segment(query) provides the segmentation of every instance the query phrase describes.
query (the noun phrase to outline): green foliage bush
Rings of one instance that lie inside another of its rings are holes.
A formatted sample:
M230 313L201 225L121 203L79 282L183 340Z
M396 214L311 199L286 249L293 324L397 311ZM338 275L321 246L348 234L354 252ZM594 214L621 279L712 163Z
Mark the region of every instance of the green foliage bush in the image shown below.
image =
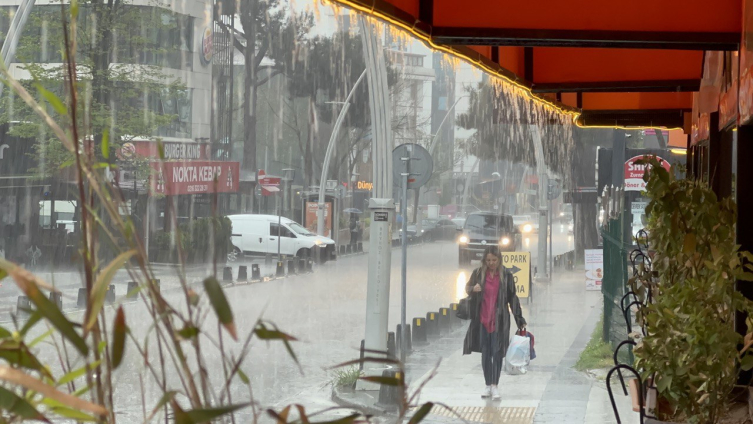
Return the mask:
M659 396L671 405L672 412L666 415L686 417L691 423L717 423L727 408L729 395L736 380L739 361L743 359L746 366L750 363L737 349L744 339L735 331L734 320L736 311L752 311L751 303L735 290L735 280L750 280L752 275L744 270L752 265L743 265L753 257L749 252L741 252L735 243L736 204L729 198L719 200L706 182L694 180L678 179L660 166L655 158L647 162L651 169L647 177L647 194L651 200L648 206L650 248L656 252L652 262L654 277L632 282L642 301L646 299L648 288L652 290L653 302L641 311L639 318L647 324L648 333L635 350L636 365L644 371L644 378L654 375Z

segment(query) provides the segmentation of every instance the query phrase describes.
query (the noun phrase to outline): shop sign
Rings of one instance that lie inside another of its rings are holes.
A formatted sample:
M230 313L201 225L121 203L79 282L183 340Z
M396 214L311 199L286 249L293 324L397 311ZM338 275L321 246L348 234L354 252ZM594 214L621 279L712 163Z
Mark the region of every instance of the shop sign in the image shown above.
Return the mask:
M211 160L211 154L212 151L210 143L184 142L163 142L164 160ZM125 159L129 159L135 156L152 159L160 159L159 144L153 141L136 141L124 143L120 150L119 157Z
M204 30L202 36L201 43L201 47L200 58L203 65L207 65L211 63L212 58L213 54L213 32L212 28L208 26Z
M356 188L359 190L366 190L371 191L373 187L373 183L364 181L358 181L356 185Z
M152 162L151 192L154 194L175 195L237 192L239 184L239 162L207 161L191 161L189 162Z
M660 157L653 155L639 155L631 158L626 161L624 167L625 191L644 191L646 188L646 182L642 180L648 166L647 164L639 164L635 162L645 158L655 157L665 169L669 171L671 169L671 165L667 161Z

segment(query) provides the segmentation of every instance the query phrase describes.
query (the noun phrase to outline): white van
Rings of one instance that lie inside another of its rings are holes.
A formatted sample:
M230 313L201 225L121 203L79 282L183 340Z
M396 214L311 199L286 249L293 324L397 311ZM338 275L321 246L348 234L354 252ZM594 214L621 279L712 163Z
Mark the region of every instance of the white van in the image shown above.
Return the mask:
M280 253L284 255L303 257L316 257L316 250L321 248L324 260L335 257L335 242L331 239L311 233L306 228L294 221L284 217L280 219L275 215L238 214L228 216L232 223L232 234L231 239L237 253L257 255L272 254L278 254L278 236Z

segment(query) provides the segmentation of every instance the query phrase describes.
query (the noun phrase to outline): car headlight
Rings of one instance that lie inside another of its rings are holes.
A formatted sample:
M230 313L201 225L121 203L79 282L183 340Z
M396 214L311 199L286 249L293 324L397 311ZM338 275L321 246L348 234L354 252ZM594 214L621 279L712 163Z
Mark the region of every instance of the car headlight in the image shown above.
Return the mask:
M503 246L506 246L510 244L510 239L507 237L503 237L500 242Z
M422 234L424 231L425 230L421 230Z
M531 232L532 230L533 229L531 224L525 224L523 227L523 232Z
M564 212L560 212L559 216L561 217L564 216Z
M463 244L467 244L469 241L468 237L463 235L458 239L459 243Z
M324 244L324 242L320 240L318 240L318 239L313 242L318 246L320 246Z

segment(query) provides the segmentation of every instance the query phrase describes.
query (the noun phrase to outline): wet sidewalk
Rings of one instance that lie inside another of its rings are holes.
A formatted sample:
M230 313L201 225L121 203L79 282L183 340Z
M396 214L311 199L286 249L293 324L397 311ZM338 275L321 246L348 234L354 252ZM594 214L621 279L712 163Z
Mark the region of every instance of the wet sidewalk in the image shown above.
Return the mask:
M421 401L440 402L455 409L465 419L470 421L496 423L586 424L616 423L604 382L577 371L573 368L600 317L602 297L600 292L586 292L582 271L557 273L552 283L535 283L536 297L533 303L522 302L524 314L528 322L528 329L535 337L536 356L526 374L513 376L503 372L499 384L501 399L496 401L482 399L480 395L484 387L480 354L462 355L461 345L464 331L453 333L452 338L457 344L453 352L442 361L435 375L421 390ZM616 396L623 423L638 422L637 414L631 411L630 399L619 392ZM430 376L430 372L414 372L409 361L408 375L413 389ZM449 412L436 411L429 417L429 421L445 422L452 416ZM617 381L613 389L620 389Z
M588 342L601 314L601 292L586 292L582 271L563 272L550 283L535 283L536 298L532 303L522 300L523 313L528 322L528 330L534 334L537 358L533 360L526 374L514 376L502 373L499 386L501 399L494 401L481 398L484 383L480 354L462 355L462 343L467 325L415 351L409 356L406 366L409 389L412 394L423 382L419 403L430 401L451 407L465 421L498 424L593 424L616 423L604 381L573 368L581 352ZM638 423L638 414L632 412L630 399L621 393L617 379L613 382L622 423ZM447 410L436 407L424 422L431 423L461 422L457 416Z

